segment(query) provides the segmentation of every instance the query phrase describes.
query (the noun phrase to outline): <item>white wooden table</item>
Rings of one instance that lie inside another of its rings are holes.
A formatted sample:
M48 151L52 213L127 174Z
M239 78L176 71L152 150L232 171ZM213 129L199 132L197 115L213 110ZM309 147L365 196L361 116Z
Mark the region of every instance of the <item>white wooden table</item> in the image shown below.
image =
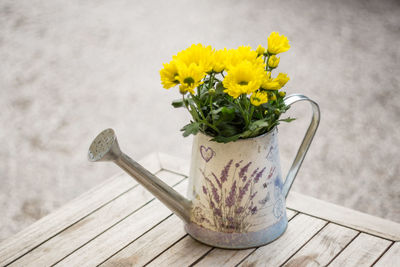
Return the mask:
M143 266L186 266L190 265L203 266L326 266L400 266L400 224L329 203L293 192L289 194L287 211L290 221L287 231L280 238L266 246L243 250L226 250L209 247L194 240L184 232L182 222L149 193L126 174L118 174L51 214L43 218L24 230L0 244L0 266ZM188 167L188 161L162 154L153 154L139 162L181 193L186 193Z

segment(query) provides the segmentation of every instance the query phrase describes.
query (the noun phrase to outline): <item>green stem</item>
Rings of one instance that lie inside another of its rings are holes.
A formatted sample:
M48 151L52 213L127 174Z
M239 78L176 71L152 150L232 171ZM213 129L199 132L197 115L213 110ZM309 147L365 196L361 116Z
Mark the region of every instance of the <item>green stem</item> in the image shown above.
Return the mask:
M250 123L251 122L254 111L254 106L252 105L250 105L250 108L249 115L250 113L249 118Z
M245 112L244 111L241 105L239 98L238 98L234 101L237 105L237 106L239 109L241 113L243 118L245 121L245 127L247 130L248 123L248 119Z
M213 110L213 95L210 95L210 113L212 114ZM212 115L211 116L212 119Z
M197 107L197 109L199 113L203 120L205 120L205 117L203 112L201 108L201 103L200 103L198 98L195 96L193 96L193 99Z
M209 82L209 88L207 89L210 89L211 88L214 76L214 75L213 71L210 75Z
M266 70L268 71L272 71L269 67L268 63L270 58L270 56L269 52L267 57L266 64Z
M210 123L206 120L204 120L200 121L214 130L219 134L220 134L220 130L216 127Z
M185 101L185 97L183 93L182 95L182 100L187 110L190 112L187 102Z

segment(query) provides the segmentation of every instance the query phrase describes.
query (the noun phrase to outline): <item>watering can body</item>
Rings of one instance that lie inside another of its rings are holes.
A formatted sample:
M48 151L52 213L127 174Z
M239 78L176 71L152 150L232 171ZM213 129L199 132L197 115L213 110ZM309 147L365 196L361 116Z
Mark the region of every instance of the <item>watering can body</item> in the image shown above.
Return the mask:
M186 231L196 239L204 243L223 248L245 248L263 245L279 237L285 230L287 226L287 221L285 205L285 197L282 190L283 186L279 157L278 140L278 131L275 127L271 132L254 138L240 140L224 144L210 141L210 137L203 134L197 134L194 138L189 179L188 196L192 203L191 222L185 226Z
M302 95L292 95L285 98L285 103L289 106L298 101L308 101L311 105L313 113L311 122L287 176L283 179L280 166L277 128L261 136L223 144L210 141L210 137L200 133L194 138L188 191L187 198L181 195L121 151L113 129L108 129L99 134L90 146L88 155L89 161L112 161L122 168L153 194L185 222L185 231L194 238L206 244L217 247L235 249L241 249L263 245L273 241L284 233L288 223L286 215L285 199L294 180L318 127L320 114L318 105L313 101Z

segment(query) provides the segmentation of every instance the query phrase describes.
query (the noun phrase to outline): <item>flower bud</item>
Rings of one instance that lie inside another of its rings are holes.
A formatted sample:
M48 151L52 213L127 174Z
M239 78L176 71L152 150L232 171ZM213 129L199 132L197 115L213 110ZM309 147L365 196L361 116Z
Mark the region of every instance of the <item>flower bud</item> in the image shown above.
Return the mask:
M280 61L280 58L279 58L274 55L273 55L269 58L268 62L268 66L271 68L276 68L278 65Z
M285 97L286 96L286 92L282 91L278 92L278 93L280 97Z
M259 56L264 55L264 54L266 51L266 49L260 45L259 45L256 50L256 51L258 55Z
M274 112L276 115L280 115L281 113L280 109L275 109Z
M271 92L270 91L268 95L271 100L274 101L277 99L275 93Z
M211 95L215 95L216 91L214 88L210 88L212 89L209 89L208 93Z

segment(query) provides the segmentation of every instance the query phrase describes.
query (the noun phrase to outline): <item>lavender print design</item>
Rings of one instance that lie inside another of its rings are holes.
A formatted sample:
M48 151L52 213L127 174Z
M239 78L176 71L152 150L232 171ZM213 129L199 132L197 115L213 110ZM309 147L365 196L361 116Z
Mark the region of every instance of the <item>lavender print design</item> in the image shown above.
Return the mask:
M254 168L251 172L252 162L244 164L243 161L235 162L231 159L225 165L218 176L215 172L206 173L204 169L200 169L204 182L200 192L207 201L206 203L196 207L196 213L194 217L197 223L201 225L206 222L218 231L223 232L247 232L252 225L250 221L251 216L256 214L267 202L260 203L253 200L258 193L255 189L255 184L259 183L263 174L266 174L266 168ZM206 221L205 210L212 210L212 216ZM234 183L228 183L228 179Z
M277 218L280 218L283 214L284 210L284 206L282 198L282 191L283 185L280 176L277 176L274 182L274 193L276 201L275 201L273 209L274 216Z

